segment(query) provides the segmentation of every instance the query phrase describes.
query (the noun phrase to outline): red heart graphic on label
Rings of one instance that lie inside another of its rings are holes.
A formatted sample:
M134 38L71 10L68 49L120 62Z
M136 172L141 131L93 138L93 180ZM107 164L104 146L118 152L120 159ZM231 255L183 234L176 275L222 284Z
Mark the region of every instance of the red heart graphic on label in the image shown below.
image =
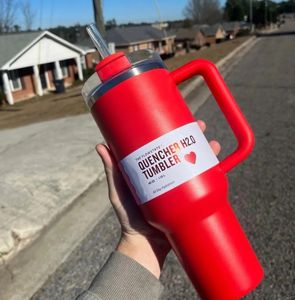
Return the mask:
M189 162L190 163L195 164L196 162L196 153L192 151L193 152L191 152L188 154L187 154L184 156L185 160Z

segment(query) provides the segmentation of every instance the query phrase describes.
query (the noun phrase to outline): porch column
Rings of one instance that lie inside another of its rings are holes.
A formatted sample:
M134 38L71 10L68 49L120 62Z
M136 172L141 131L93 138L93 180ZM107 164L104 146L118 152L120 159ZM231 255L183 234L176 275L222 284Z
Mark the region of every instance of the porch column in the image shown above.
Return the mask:
M14 100L12 94L10 84L8 77L7 71L3 71L2 74L2 78L4 90L5 96L6 94L6 99L9 104L12 105L14 104Z
M86 62L86 57L85 56L87 55L83 55L81 58L81 61L82 67L84 70L87 69Z
M37 95L41 96L43 95L43 91L41 82L39 73L39 69L37 65L35 65L33 66L34 78L34 83Z
M81 61L80 57L76 57L75 60L77 67L78 73L78 77L80 81L83 81L83 74L81 65Z
M62 72L59 61L55 61L54 63L55 69L55 74L56 78L55 79L59 80L63 79Z

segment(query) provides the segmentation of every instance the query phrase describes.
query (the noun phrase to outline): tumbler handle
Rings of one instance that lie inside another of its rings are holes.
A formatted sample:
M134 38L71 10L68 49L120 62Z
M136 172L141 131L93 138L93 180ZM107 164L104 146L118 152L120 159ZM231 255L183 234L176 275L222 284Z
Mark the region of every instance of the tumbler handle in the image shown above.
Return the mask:
M175 70L170 73L173 80L178 84L196 75L201 75L204 79L211 91L221 110L225 116L238 142L237 149L219 163L220 167L226 172L230 171L234 167L246 158L252 150L254 145L254 135L252 130L246 119L228 88L224 80L214 64L208 60L202 59L197 59Z

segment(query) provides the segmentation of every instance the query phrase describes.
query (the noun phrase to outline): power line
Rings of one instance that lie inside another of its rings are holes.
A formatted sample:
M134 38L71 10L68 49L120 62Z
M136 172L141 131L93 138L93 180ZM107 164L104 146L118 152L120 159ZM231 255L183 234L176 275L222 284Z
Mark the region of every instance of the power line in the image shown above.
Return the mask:
M43 0L40 0L40 15L39 24L39 28L42 29L43 14Z
M55 1L53 0L50 1L51 5L50 13L49 20L49 28L53 27L52 26L53 14Z

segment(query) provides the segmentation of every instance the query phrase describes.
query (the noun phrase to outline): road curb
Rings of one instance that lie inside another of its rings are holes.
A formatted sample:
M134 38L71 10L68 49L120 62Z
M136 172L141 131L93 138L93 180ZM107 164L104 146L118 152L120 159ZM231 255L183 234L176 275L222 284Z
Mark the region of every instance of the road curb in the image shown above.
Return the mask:
M42 231L42 235L29 246L24 249L9 261L4 263L0 272L0 300L23 300L30 299L44 284L67 259L78 245L82 242L93 229L99 223L109 210L110 206L106 181L103 179L92 184L88 190L83 192L74 202L67 211L59 215L51 225Z
M2 288L0 292L0 298L3 300L24 300L29 299L43 286L46 281L58 268L67 258L75 248L100 221L105 215L110 207L107 195L107 187L105 179L102 175L99 180L90 185L88 190L82 192L80 196L74 199L70 205L56 216L48 226L42 230L36 239L29 244L13 257L6 261L0 258L0 285ZM227 67L237 54L245 53L256 43L256 37L251 37L221 60L216 64L219 69ZM200 86L203 82L201 78L196 78L181 91L184 97L188 96L196 87ZM194 108L191 112L195 113L198 108ZM75 220L79 221L78 227Z

